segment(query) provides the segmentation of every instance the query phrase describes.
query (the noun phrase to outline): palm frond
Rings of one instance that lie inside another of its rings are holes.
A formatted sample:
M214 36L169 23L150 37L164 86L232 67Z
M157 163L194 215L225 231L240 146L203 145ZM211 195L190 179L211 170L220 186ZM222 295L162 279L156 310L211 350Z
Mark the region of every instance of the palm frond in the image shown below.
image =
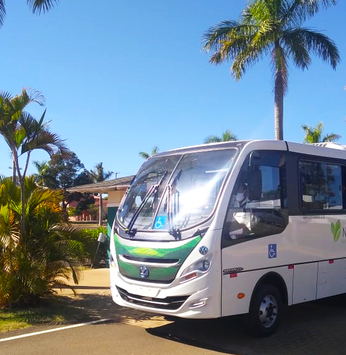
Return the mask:
M151 151L151 156L155 155L159 153L159 147L158 146L154 146Z
M150 155L148 153L144 152L139 152L139 155L144 159L148 159Z
M236 56L233 62L230 70L232 74L236 80L240 80L245 73L247 69L257 63L265 54L269 49L268 47L263 48L259 48L248 46L241 52Z
M91 170L89 173L90 176L94 182L101 182L107 180L112 176L113 172L109 171L108 172L104 171L103 163L101 162L97 164L96 163L94 170Z
M305 28L297 28L295 29L285 31L282 39L291 54L296 65L302 69L306 69L311 61L308 52L311 51L316 55L320 57L323 61L328 62L334 70L340 61L339 52L334 42L326 36L321 33Z
M297 28L292 30L287 30L283 32L282 40L283 46L284 44L286 51L287 49L288 56L292 57L294 62L296 66L304 70L308 68L311 62L311 59L307 48L302 37L302 28Z
M5 2L4 0L0 0L0 26L2 26L4 21L4 19L6 15L6 11Z
M24 130L25 132L24 137L20 144L21 148L21 155L28 152L39 149L47 152L51 156L58 151L62 152L68 150L65 144L65 141L61 139L58 135L53 133L49 131L48 122L43 124L43 120L45 116L45 110L39 121L38 121L28 113L23 112L19 118L19 122Z
M211 135L205 138L204 143L208 144L210 143L225 142L229 141L233 141L237 140L237 136L230 130L225 130L227 131L223 132L221 137L216 135Z
M31 9L33 13L37 14L44 13L48 11L54 7L59 1L60 0L27 0L27 3L28 5Z
M221 142L222 140L222 138L216 135L212 135L207 137L206 137L204 141L204 143L209 144L207 143L212 143Z
M326 8L337 4L337 0L294 0L292 1L282 0L286 5L286 10L284 15L282 18L284 23L291 23L297 25L295 26L300 26L300 24L313 16L319 11L321 7Z
M322 138L322 142L334 142L342 138L342 136L338 134L330 133L331 134L327 134Z
M254 0L256 1L251 2L244 10L242 13L242 22L246 24L250 24L266 22L271 18L273 17L272 11L270 11L274 9L273 3L275 2L271 1L269 4L267 1L258 0Z
M18 113L19 111L20 113L31 103L36 103L43 107L44 103L44 96L38 91L33 89L23 88L20 94L17 95L13 97L10 101L14 115Z
M218 50L222 44L223 41L228 40L234 30L237 32L237 28L241 25L235 21L222 21L217 25L212 27L202 35L202 43L204 43L202 50L208 51L212 49Z
M303 142L306 143L310 143L329 142L333 142L341 138L341 136L337 134L331 133L332 134L327 134L322 137L323 127L323 122L319 122L315 127L312 127L305 124L302 127L303 131L305 132L305 136Z
M139 154L143 159L147 159L151 156L156 155L159 151L159 150L158 146L154 146L151 151L151 154L150 154L146 152L139 152Z

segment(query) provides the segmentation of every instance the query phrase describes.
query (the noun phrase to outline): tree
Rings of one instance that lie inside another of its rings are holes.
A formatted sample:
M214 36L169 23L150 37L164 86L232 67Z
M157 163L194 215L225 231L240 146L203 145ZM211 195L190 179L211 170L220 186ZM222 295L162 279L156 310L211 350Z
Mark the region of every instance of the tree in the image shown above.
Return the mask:
M211 143L220 142L235 141L237 140L237 136L230 131L232 130L225 130L227 131L223 132L221 137L216 135L212 135L205 138L204 143Z
M340 139L341 137L340 135L336 134L333 133L322 136L323 126L323 122L319 122L316 127L311 127L307 125L303 125L302 128L305 133L305 136L303 142L306 143L312 143L329 142L333 142Z
M325 7L336 4L338 0L254 0L244 10L239 21L223 21L214 27L210 28L204 35L204 45L202 49L208 52L212 50L214 51L210 58L210 63L217 64L232 60L231 72L237 81L241 79L249 67L257 62L265 55L270 55L274 78L274 110L275 138L283 141L283 104L288 85L288 63L290 58L296 66L303 70L308 68L311 62L310 52L320 57L323 61L329 62L334 70L340 60L338 49L332 40L321 33L301 26L303 22L307 20L317 13L321 6Z
M47 161L40 162L36 161L33 162L33 163L37 170L37 173L32 175L38 185L44 186L44 181L46 177L48 169L49 169L49 165Z
M101 182L107 180L112 176L113 172L111 171L105 172L104 170L103 163L101 162L97 164L96 164L93 171L92 169L90 172L90 175L92 182L96 183Z
M53 8L55 4L59 2L59 0L27 0L27 4L31 10L34 14L39 14L42 12L44 13L48 11L52 8ZM5 0L0 0L0 26L4 25L3 24L6 13Z
M44 121L46 110L42 115L38 121L24 109L31 103L36 103L43 105L43 95L37 91L28 91L24 88L20 94L14 97L6 92L0 94L0 135L2 135L10 149L12 154L14 171L13 180L15 180L15 172L17 174L21 190L21 198L22 214L24 217L25 209L25 202L24 185L29 162L32 151L37 150L44 150L51 156L57 151L65 152L67 149L62 140L55 134L50 131L47 123L42 122ZM19 164L19 157L26 155L23 171ZM21 230L25 234L25 221L23 217L21 223L22 225Z
M70 279L70 271L75 282L78 283L78 271L76 267L84 256L83 244L80 240L79 232L63 222L60 204L62 199L61 191L56 191L37 186L32 176L25 180L25 193L27 197L25 213L22 217L21 198L20 188L8 178L0 178L0 188L1 192L0 205L0 306L18 303L26 304L38 301L39 297L52 291L54 285L65 285L63 279ZM26 231L22 234L20 221L23 217L26 221L25 225Z
M143 159L147 159L151 156L155 155L159 152L159 148L156 146L155 145L152 149L151 154L150 154L146 152L139 152L139 154Z
M112 171L105 172L103 166L103 162L96 164L95 169L90 171L90 176L93 182L96 183L104 181L109 179L113 173ZM102 225L103 204L103 202L102 193L99 193L99 198L100 196L99 203L99 225Z
M40 181L40 184L51 189L61 189L63 192L64 198L62 203L63 211L66 212L66 208L69 203L73 201L77 201L84 205L86 201L90 203L94 203L94 199L90 197L90 194L72 193L68 193L66 189L79 185L88 184L92 182L89 172L85 169L83 164L75 153L71 151L66 151L62 152L58 152L52 155L50 161L41 163L35 162L38 172L35 176L36 181Z
M85 171L83 164L75 153L71 151L67 151L63 152L58 152L52 155L51 160L48 162L48 166L45 170L42 178L44 186L53 189L61 189L65 191L68 188L75 186L75 182L79 175ZM86 182L82 183L91 183L89 177Z

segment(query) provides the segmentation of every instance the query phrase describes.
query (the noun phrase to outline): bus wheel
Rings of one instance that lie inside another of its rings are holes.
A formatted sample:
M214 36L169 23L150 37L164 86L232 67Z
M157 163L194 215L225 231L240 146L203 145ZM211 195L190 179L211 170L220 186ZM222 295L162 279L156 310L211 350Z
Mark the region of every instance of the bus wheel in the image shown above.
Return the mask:
M249 318L249 326L251 331L257 335L266 336L273 334L276 330L279 324L281 316L283 306L281 297L280 293L276 287L269 284L261 284L255 293L250 306Z

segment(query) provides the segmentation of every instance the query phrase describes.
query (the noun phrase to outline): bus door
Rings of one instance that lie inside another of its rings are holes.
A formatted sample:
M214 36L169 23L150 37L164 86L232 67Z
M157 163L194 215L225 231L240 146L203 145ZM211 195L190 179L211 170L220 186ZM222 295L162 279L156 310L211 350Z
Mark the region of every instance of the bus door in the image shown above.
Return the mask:
M288 223L286 181L286 175L285 152L277 151L253 151L247 158L243 164L231 195L222 233L222 268L223 272L222 289L222 314L227 315L244 313L248 312L249 303L253 289L265 269L271 266L277 266L280 262L277 253L277 248L279 241L278 235L283 232ZM282 277L290 279L292 272L288 272Z

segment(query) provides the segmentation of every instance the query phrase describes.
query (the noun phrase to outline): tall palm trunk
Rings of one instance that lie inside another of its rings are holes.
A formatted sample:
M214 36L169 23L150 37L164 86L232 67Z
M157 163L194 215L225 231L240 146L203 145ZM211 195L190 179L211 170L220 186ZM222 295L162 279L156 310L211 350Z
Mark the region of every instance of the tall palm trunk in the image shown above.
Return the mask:
M275 80L274 95L275 99L274 106L274 113L275 135L275 139L278 140L283 140L283 102L284 92L283 77L281 69L276 71Z
M20 221L21 225L20 231L21 229L21 237L23 238L25 235L25 184L25 175L22 175L20 169L19 164L19 160L17 151L14 147L12 150L13 158L13 160L17 174L20 186L21 196L21 217Z
M13 183L16 183L16 166L14 160L12 162L12 179Z

